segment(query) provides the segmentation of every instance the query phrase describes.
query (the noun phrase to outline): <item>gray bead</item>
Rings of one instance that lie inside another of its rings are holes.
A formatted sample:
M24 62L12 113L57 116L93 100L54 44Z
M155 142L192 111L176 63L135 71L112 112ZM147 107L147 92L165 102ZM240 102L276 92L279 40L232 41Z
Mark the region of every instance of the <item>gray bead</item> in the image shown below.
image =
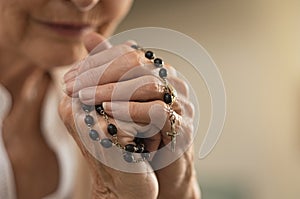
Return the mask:
M91 112L93 110L93 106L88 105L84 104L82 104L82 109L86 112Z
M130 153L126 152L123 156L124 160L129 163L132 163L134 159L133 155L131 154L133 153Z
M106 138L105 138L101 140L100 143L104 148L108 148L112 147L112 141L110 139Z
M159 72L159 76L164 79L165 78L167 77L167 70L165 68L161 68Z
M94 125L94 118L92 116L88 115L87 114L84 120L86 124L90 126Z
M91 139L95 141L99 140L99 135L97 131L93 129L89 131L89 135Z
M150 152L147 150L143 150L145 151L141 154L144 159L148 160L150 157Z

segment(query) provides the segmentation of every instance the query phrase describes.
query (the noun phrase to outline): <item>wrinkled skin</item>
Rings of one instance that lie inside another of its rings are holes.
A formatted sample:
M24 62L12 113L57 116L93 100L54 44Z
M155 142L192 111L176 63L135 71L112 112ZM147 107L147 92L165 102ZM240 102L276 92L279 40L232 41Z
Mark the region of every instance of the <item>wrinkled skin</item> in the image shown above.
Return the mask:
M178 91L178 99L173 105L176 117L179 122L176 126L176 130L182 134L177 142L177 154L184 154L171 164L159 170L153 170L151 163L161 158L175 156L169 149L158 155L154 153L151 158L152 161L139 163L135 167L145 172L139 174L123 172L105 165L94 156L90 152L82 142L81 136L86 133L86 126L83 121L85 114L81 109L80 104L82 103L90 105L102 103L111 123L117 124L118 130L118 140L122 145L133 144L134 135L138 132L156 131L156 133L145 140L146 149L154 152L170 143L170 137L164 133L170 129L169 114L166 110L167 105L161 100L163 96L162 83L155 75L156 71L149 61L143 58L143 54L131 48L131 44L127 43L112 47L104 43L101 48L96 51L84 61L76 65L64 75L65 85L65 91L68 95L62 101L60 107L61 116L69 131L76 141L92 168L94 181L95 198L100 198L109 195L107 198L200 198L193 165L193 154L190 146L192 139L192 132L193 106L188 100L188 88L184 82L176 77L176 72L171 66L167 66L169 73L168 80ZM105 129L107 125L102 118L98 117L99 126L94 127L106 137L110 137ZM95 42L86 45L89 50L104 39L99 35L89 35ZM153 118L167 118L162 125L160 119L152 121L149 117L149 110L154 107ZM126 93L133 89L129 104L124 102ZM130 128L134 122L140 125L136 128ZM105 151L100 154L106 156L111 155ZM130 116L125 114L128 107ZM134 85L142 85L135 90ZM100 146L97 150L101 150Z

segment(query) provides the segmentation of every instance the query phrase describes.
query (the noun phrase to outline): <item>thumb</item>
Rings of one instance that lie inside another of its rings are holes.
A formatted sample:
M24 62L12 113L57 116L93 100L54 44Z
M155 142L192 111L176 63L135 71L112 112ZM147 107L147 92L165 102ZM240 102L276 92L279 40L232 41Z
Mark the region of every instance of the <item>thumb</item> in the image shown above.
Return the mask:
M84 45L87 50L91 56L92 55L95 54L99 52L107 49L112 47L112 46L108 40L106 38L95 32L91 32L84 35L83 40Z

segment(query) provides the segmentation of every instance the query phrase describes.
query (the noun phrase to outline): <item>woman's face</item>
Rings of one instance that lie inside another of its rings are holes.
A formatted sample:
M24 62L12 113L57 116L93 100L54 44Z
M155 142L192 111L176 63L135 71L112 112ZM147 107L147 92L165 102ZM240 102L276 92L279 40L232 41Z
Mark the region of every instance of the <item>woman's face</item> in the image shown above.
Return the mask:
M97 0L0 0L0 50L15 55L17 60L21 56L42 67L47 68L60 65L70 64L83 56L85 52L82 42L82 37L84 33L91 31L97 31L106 36L110 34L118 23L129 10L132 0ZM87 9L83 8L90 5L94 7Z

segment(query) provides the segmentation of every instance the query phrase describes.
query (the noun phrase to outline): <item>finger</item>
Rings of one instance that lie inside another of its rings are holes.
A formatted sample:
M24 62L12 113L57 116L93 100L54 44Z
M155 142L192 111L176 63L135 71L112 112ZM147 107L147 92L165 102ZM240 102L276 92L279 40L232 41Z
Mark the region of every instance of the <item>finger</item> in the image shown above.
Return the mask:
M85 104L91 105L100 104L103 102L116 101L133 101L140 102L144 101L163 100L164 92L164 87L159 79L153 76L143 76L138 78L126 81L121 82L102 85L99 86L86 88L79 91L79 97L81 102ZM184 96L178 94L176 100L172 106L174 111L180 115L189 117L193 117L194 113L194 108L193 104L188 101Z
M172 105L172 109L178 114L184 117L186 117L190 118L194 117L194 105L186 98L184 96L178 95L175 102Z
M94 68L98 66L101 66L108 63L113 61L115 59L126 53L134 51L134 49L130 47L131 45L127 43L119 45L115 46L114 46L108 49L92 55L87 57L76 65L76 66L66 73L64 77L64 80L66 83L75 79L77 75L78 75L90 69Z
M149 125L153 125L160 129L164 131L170 129L170 124L169 119L170 115L168 107L163 101L157 100L156 101L146 102L104 102L103 107L106 113L110 116L117 119L124 121L132 121Z
M126 81L114 83L106 84L94 87L85 88L79 91L79 97L82 103L89 105L100 104L105 101L144 101L164 99L163 98L164 91L161 80L153 76L144 76Z
M130 79L144 75L151 75L154 73L148 69L154 67L150 64L145 64L141 59L140 55L135 51L123 55L112 62L89 70L83 73L78 76L74 80L66 82L66 88L65 90L68 95L71 96L77 97L78 91L84 88L89 87L106 84L120 81L124 81Z
M179 115L175 112L171 112L162 101L154 101L150 102L143 103L133 102L107 102L103 103L103 107L106 113L112 117L117 118L118 120L142 123L146 124L149 126L154 126L161 131L162 138L165 145L169 143L171 139L167 132L173 132L171 131L179 132L183 132L192 133L191 127L193 127L192 118L188 117L183 117ZM171 127L171 123L170 119L173 114L175 123L172 129ZM144 133L149 135L149 132Z
M162 127L163 121L168 119L169 115L168 110L168 106L161 100L153 100L155 101L146 102L124 101L106 101L102 103L106 113L114 118L121 120L128 121L132 121L145 124L154 123L158 127ZM172 108L177 114L183 117L188 118L192 118L194 115L194 105L185 98L179 98L173 103Z

